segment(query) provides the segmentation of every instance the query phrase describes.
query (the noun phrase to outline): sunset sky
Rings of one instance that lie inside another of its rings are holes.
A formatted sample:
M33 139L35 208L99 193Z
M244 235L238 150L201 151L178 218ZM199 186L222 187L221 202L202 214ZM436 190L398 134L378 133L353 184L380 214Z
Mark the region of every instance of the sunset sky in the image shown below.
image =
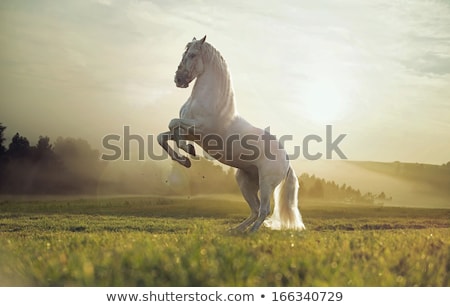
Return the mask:
M2 0L0 4L0 122L7 126L7 138L18 131L35 143L39 135L47 135L54 141L59 135L86 138L92 146L100 149L102 136L112 133L122 134L123 126L130 125L132 133L155 134L165 130L170 119L177 117L179 109L192 90L175 88L173 77L185 45L194 36L199 38L206 34L207 40L219 50L227 62L232 76L239 112L252 123L263 128L269 126L276 135L293 134L293 145L299 145L307 134L317 134L325 138L325 125L332 124L335 135L348 134L339 146L350 160L398 161L440 164L450 161L450 1L403 1L385 0L363 1L352 0L332 1L239 1L137 1L121 0L40 1Z

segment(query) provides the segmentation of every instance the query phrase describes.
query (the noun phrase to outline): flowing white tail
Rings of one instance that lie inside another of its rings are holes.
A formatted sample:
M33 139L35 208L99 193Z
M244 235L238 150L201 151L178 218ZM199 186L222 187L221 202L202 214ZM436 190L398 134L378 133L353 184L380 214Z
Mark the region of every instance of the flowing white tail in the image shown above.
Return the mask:
M305 229L300 212L298 208L298 194L299 184L294 170L290 166L287 173L287 174L283 181L275 188L274 197L275 201L273 215L265 221L264 225L274 230L287 229L301 230Z

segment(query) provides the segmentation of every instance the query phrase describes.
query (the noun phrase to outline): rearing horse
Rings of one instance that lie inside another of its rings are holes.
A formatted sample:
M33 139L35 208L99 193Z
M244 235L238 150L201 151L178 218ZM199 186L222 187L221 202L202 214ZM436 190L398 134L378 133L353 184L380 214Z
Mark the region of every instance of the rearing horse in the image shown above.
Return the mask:
M170 122L168 131L158 135L158 142L170 156L174 160L186 167L190 167L191 163L188 157L180 155L168 145L168 140L173 140L178 148L182 149L189 154L195 156L195 147L186 141L194 142L200 146L210 155L222 163L237 168L236 179L241 191L251 210L250 216L233 229L239 231L246 231L249 227L251 232L257 231L263 223L273 229L291 229L300 230L305 229L298 206L298 181L294 171L289 163L287 154L276 139L266 131L253 126L237 113L231 79L226 63L218 51L206 41L206 36L199 40L194 39L188 43L175 76L176 87L187 88L192 81L196 79L191 95L180 110L179 117ZM266 220L270 212L270 205L271 197L274 192L274 211L271 217Z

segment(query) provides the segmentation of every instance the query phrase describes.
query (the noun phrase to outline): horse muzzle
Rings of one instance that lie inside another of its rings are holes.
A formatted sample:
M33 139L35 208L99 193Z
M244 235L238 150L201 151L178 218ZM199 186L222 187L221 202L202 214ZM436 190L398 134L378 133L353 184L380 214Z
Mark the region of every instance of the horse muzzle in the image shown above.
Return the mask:
M177 87L182 88L187 88L189 85L190 81L189 74L185 72L183 73L179 73L178 70L175 76L174 81Z

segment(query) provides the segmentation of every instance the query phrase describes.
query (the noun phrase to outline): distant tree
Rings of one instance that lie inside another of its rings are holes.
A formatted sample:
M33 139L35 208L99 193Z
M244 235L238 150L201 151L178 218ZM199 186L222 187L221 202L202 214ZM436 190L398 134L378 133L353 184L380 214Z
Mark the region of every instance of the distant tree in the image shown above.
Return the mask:
M4 136L4 132L6 128L7 127L0 123L0 191L1 193L4 188L7 177L6 179L6 172L7 158L5 154L6 152L6 148L4 145L5 138Z
M39 136L39 138L38 142L36 146L37 150L41 152L48 152L52 150L52 146L50 143L50 139L48 136L42 137L44 136Z
M319 198L323 198L324 196L324 188L323 183L320 179L316 179L312 188L309 189L309 195L310 197Z
M374 202L374 197L372 193L371 192L367 192L369 193L366 193L363 197L364 202L366 203L373 204Z
M0 190L3 192L13 193L24 193L28 191L32 180L31 175L34 171L31 159L32 151L28 139L22 136L18 133L16 133L13 138L3 158L2 177Z
M16 158L25 158L29 155L31 151L29 142L27 138L22 136L21 137L19 133L16 133L12 139L12 141L9 146L8 150L8 154L11 158L15 159Z
M50 138L46 136L45 137L41 136L40 136L36 145L36 146L32 147L33 153L33 160L36 162L43 164L47 167L55 168L53 167L56 165L48 165L49 163L52 164L60 164L60 160L56 154L54 153L52 144L50 142Z
M5 139L6 140L4 136L4 132L7 127L0 123L0 155L2 155L6 152L6 148L3 143L4 143Z

